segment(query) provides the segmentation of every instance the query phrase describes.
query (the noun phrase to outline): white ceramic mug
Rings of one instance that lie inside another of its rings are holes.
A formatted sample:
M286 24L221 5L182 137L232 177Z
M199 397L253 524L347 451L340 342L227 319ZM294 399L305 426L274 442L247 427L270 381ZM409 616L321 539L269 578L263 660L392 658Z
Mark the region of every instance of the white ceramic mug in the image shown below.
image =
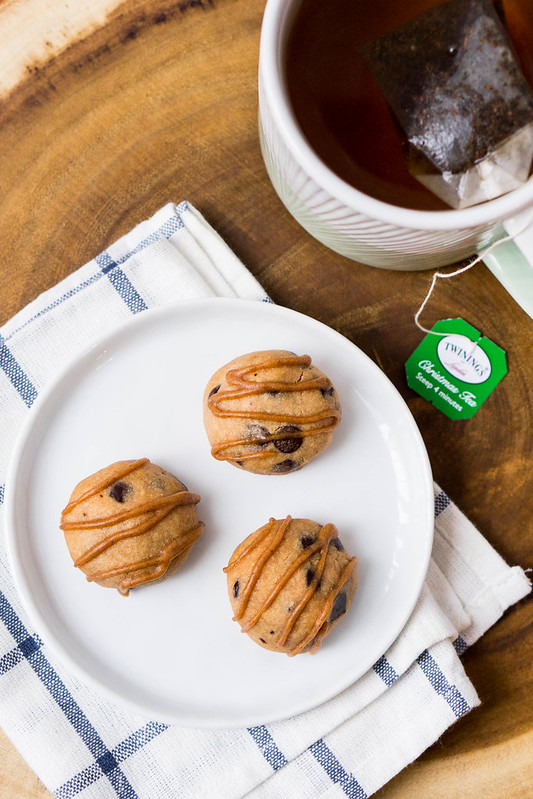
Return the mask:
M423 270L455 263L485 250L497 240L523 230L533 209L533 178L519 188L494 200L462 210L421 211L395 206L368 196L342 180L326 166L312 149L300 130L288 99L283 68L285 48L289 29L302 0L267 0L261 32L259 64L259 128L262 153L269 176L282 202L299 223L314 237L333 250L356 261L378 267L397 270ZM528 314L533 318L533 225L512 240L504 242L482 257L484 262Z

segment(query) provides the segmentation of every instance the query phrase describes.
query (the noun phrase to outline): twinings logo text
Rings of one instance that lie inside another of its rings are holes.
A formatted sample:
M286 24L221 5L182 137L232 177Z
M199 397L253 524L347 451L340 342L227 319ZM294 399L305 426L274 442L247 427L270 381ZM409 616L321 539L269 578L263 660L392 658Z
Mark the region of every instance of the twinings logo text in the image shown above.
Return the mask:
M491 373L491 364L486 352L474 342L462 335L453 334L442 338L437 347L437 352L440 362L449 373L454 375L464 382L475 384L481 383L487 380Z

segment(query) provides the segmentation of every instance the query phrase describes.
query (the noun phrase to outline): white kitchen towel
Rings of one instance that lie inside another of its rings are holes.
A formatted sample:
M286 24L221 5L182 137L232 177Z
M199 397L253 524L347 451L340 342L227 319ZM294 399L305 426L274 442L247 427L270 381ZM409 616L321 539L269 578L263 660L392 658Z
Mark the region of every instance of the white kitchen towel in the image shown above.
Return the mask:
M253 797L257 799L368 797L425 750L452 724L480 702L462 666L459 655L531 589L522 568L508 566L440 488L435 485L435 539L429 570L417 607L397 640L364 676L333 699L315 709L284 721L237 730L207 730L182 728L140 718L79 681L50 652L28 620L14 587L6 557L4 534L0 539L0 726L57 799L107 799L165 799ZM3 532L5 481L10 458L18 433L36 397L68 360L135 313L176 300L213 296L234 297L270 301L261 287L211 227L189 203L167 205L54 288L46 291L0 330L0 516Z

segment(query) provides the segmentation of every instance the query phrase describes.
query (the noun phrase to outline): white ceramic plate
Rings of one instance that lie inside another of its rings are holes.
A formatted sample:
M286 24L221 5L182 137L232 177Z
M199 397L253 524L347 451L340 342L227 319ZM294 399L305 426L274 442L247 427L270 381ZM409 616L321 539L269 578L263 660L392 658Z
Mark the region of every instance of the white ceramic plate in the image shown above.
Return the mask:
M196 727L233 727L260 724L301 713L336 695L370 668L399 634L417 601L429 560L433 533L433 492L429 462L420 434L402 397L378 367L348 340L315 320L272 304L216 298L172 305L140 314L78 358L38 400L18 444L7 485L8 549L19 592L37 630L69 667L114 700L149 718ZM73 564L58 526L60 514L76 482L115 460L145 457L171 471L202 497L198 510L206 529L182 569L163 583L134 590L127 598L89 582ZM223 569L237 543L272 517L284 518L287 514L335 524L348 551L358 556L359 588L351 609L317 654L290 657L258 648L233 621ZM209 377L220 366L243 352L279 348L307 354L332 379L341 400L344 415L329 448L300 472L261 477L212 459L202 420L202 394Z

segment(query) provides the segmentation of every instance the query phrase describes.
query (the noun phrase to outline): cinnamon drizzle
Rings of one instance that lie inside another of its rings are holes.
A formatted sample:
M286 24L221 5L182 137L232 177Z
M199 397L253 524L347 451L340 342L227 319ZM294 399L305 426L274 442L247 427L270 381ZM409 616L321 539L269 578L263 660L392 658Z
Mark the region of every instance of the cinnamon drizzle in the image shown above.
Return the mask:
M311 366L311 357L307 355L288 355L284 357L272 358L261 363L239 369L229 370L225 377L231 388L213 393L208 397L207 406L214 416L248 419L259 421L281 422L285 424L308 425L312 426L293 432L270 433L264 437L254 437L224 442L212 447L211 453L217 460L239 460L258 459L272 457L275 453L263 451L230 455L233 448L245 445L263 445L277 440L295 438L301 439L312 435L329 433L338 425L340 418L340 411L333 409L325 409L314 414L302 415L281 414L269 411L246 410L235 407L234 400L275 392L292 392L312 390L329 390L332 386L331 381L325 376L318 376L305 381L288 382L278 381L257 381L248 379L248 374L286 366Z
M247 632L255 626L297 570L317 552L320 552L320 557L311 582L302 598L290 612L289 616L275 643L279 649L285 645L298 619L311 600L319 585L325 566L330 543L339 534L334 524L328 524L321 527L316 541L307 547L287 568L255 614L246 621L242 621L252 592L258 581L265 565L279 547L292 520L291 516L287 516L284 520L280 521L270 518L269 524L260 529L247 545L237 556L233 556L224 572L232 569L271 535L273 527L277 524L278 528L270 542L261 553L256 562L241 594L242 598L233 620L240 621L242 632ZM335 600L342 587L355 571L357 563L357 557L351 557L326 599L321 612L312 628L304 638L292 646L287 653L290 657L298 654L311 644L310 652L314 653L318 650L329 628L328 618L332 611Z
M200 500L200 495L183 490L170 495L155 497L149 501L104 517L70 521L65 518L70 512L89 499L108 488L114 483L150 462L146 457L132 462L124 462L123 466L82 494L69 502L63 511L60 527L65 533L79 531L104 529L132 519L132 525L112 533L88 549L74 561L74 566L80 567L85 565L121 540L138 536L148 532L178 507L196 505ZM171 562L193 544L201 534L204 527L204 523L200 522L184 535L168 544L155 556L121 566L102 570L87 576L87 581L98 581L121 574L140 571L137 575L133 574L121 581L118 590L126 596L130 588L155 579L165 574Z

